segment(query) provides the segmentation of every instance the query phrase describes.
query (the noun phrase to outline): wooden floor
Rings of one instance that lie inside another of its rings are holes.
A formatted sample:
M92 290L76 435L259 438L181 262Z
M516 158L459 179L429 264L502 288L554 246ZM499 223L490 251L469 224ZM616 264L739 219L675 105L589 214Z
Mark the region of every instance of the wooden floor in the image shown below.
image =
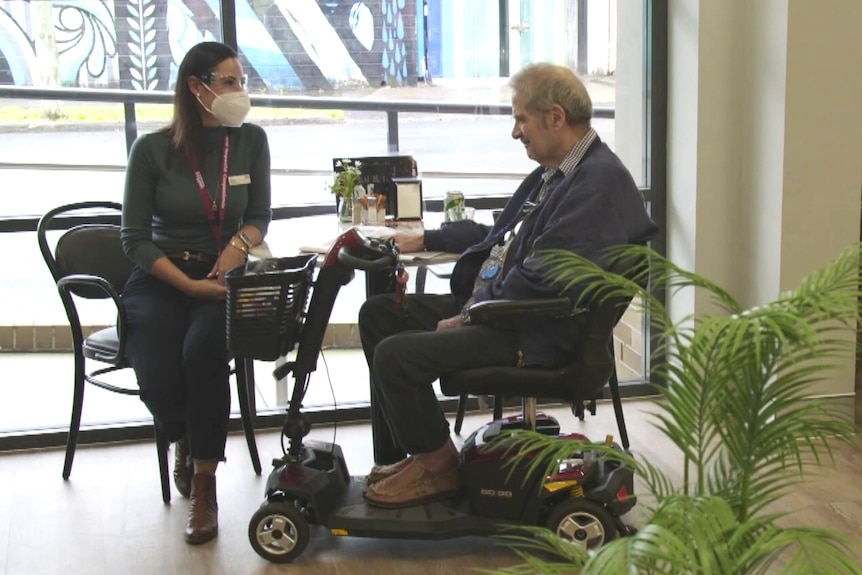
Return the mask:
M262 500L267 469L262 477L254 476L241 434L229 437L228 462L219 469L220 535L215 541L195 548L184 543L182 537L188 502L176 495L169 506L161 503L154 445L150 442L79 448L70 482L61 480L62 454L60 450L0 454L0 574L163 575L178 573L194 575L296 573L307 575L377 575L474 573L477 567L503 567L519 562L512 552L489 539L467 538L439 542L337 538L320 528L313 528L312 541L302 556L290 565L273 565L258 557L247 542L248 521ZM862 541L862 459L859 450L839 449L835 466L823 469L818 477L800 486L797 494L782 504L793 513L790 520L834 528ZM370 427L361 424L314 429L311 436L342 444L352 474L364 474L371 465ZM634 451L658 461L671 461L668 444L649 425L650 402L630 401L625 408ZM566 410L553 410L567 432L580 431L595 439L616 431L611 405L600 405L598 415L580 423ZM277 432L258 433L259 446L266 469L269 458L282 454ZM488 419L487 413L468 416L463 429L470 431ZM862 424L862 400L857 403L857 430Z

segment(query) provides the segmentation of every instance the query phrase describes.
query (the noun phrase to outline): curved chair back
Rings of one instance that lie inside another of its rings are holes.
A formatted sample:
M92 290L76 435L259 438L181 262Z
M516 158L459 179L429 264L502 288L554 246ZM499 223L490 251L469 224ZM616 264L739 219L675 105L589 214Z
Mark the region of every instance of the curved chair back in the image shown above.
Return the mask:
M615 368L615 355L613 351L614 329L630 303L632 297L622 297L608 299L591 307L586 314L580 330L577 355L570 367L572 377L561 399L576 401L590 399L600 392L607 383Z
M576 413L582 419L584 402L594 402L606 384L610 386L624 447L629 447L623 419L617 381L614 348L614 329L632 300L632 296L623 296L600 298L588 307L586 312L575 316L577 322L575 355L569 363L558 367L533 367L521 368L506 366L473 369L447 374L440 379L441 391L448 396L461 395L454 431L459 432L466 394L495 397L495 419L502 414L501 398L507 396L520 396L524 398L543 398L571 402ZM645 259L619 258L610 264L610 271L636 281L646 283L648 274L642 273L649 265Z
M574 401L590 399L601 391L615 371L616 361L613 345L614 331L616 326L632 301L632 295L605 298L590 306L578 329L577 354L573 363L569 366L573 374L572 388L567 390L566 399ZM611 265L612 272L632 278L637 270L642 269L642 263L621 260Z
M628 305L630 298L609 298L580 316L578 327L577 351L571 362L557 367L534 367L520 368L509 366L500 366L477 368L448 374L441 379L441 389L445 395L457 395L462 394L503 396L522 395L569 401L582 401L591 399L606 385L615 368L615 358L613 352L613 329Z
M62 235L58 241L55 250L56 266L58 274L62 277L75 274L90 275L104 278L118 293L122 293L124 286L135 266L123 251L120 236L120 227L115 225L97 225L87 224L72 228ZM76 295L87 298L104 298L109 297L104 291L86 286L74 286L69 289Z
M121 387L101 378L105 374L130 367L125 360L125 309L120 295L135 265L122 250L119 221L123 206L117 202L93 201L68 204L52 209L40 219L37 229L37 238L40 251L56 284L68 318L72 334L74 359L73 402L63 472L64 480L69 478L76 449L82 411L85 382L112 392L138 396L138 386ZM256 474L261 474L261 466L253 431L251 395L254 391L253 366L250 360L238 356L234 361L241 415L250 456ZM113 299L117 312L116 326L97 330L85 338L73 295L90 299ZM154 426L163 501L167 503L171 499L167 460L168 443L155 424ZM51 223L57 216L63 216L64 223L72 225L52 246L48 241L48 231L57 227ZM97 360L102 366L88 373L85 364L87 359ZM86 213L75 215L71 212L100 210L98 214Z
M37 238L41 254L55 282L72 274L90 275L104 278L119 294L134 266L123 252L120 240L120 226L112 221L118 221L123 207L118 202L92 201L68 204L52 209L40 218L37 228ZM97 218L93 216L77 216L83 223L73 226L63 233L52 249L47 237L55 218L61 216L75 219L67 214L85 210L110 210L97 217L105 222L94 222ZM76 285L70 288L74 294L88 298L108 298L102 289ZM70 305L64 296L64 305Z
M71 294L90 299L118 298L133 267L132 263L123 253L120 238L119 218L122 210L121 204L107 201L91 201L67 204L54 208L40 218L37 228L37 238L40 252L55 282L70 325L74 351L77 357L84 353L84 336L77 308ZM116 365L123 364L123 341L112 341L108 353L99 355L98 359ZM55 227L52 222L61 215L65 221L73 221L73 226L64 233L52 247L48 240L48 232ZM90 210L108 211L100 214L83 213ZM85 281L66 281L75 277L82 277ZM111 335L111 340L117 340L118 336Z

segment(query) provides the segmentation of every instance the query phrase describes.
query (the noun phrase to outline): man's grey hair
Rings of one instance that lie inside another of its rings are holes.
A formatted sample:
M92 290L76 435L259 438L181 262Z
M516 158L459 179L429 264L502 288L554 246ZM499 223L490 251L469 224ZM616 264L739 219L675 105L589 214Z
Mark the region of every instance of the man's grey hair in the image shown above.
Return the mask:
M548 63L534 63L523 68L511 77L509 84L513 91L513 96L521 97L525 107L529 110L540 112L547 112L555 105L559 105L564 111L569 125L589 122L593 114L592 100L583 83L574 72L564 66Z

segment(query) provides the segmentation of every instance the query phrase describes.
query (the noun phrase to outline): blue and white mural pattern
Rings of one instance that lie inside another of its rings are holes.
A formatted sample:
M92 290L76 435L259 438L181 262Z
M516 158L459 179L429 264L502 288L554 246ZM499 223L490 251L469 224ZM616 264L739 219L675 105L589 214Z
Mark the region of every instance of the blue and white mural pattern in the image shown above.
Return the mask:
M368 85L406 85L417 81L417 12L415 0L236 0L237 32L243 64L249 74L252 90L281 93L312 91ZM60 84L66 86L120 88L139 90L171 90L179 62L188 49L199 41L220 39L219 0L39 0L52 4ZM30 1L0 0L0 84L35 85L40 78Z

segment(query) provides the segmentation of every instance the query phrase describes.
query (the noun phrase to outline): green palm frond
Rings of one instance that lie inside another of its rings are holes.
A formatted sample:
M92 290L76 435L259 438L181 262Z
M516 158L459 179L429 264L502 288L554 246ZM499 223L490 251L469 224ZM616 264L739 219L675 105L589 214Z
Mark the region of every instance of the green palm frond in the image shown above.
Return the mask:
M656 346L664 362L651 368L663 384L652 423L682 454L681 485L653 463L601 445L585 444L575 448L592 450L598 457L611 457L633 469L650 497L639 496L649 518L633 536L614 541L590 556L566 555L566 543L540 531L512 540L525 562L514 573L561 573L558 561L547 565L529 552L548 552L573 567L583 565L582 574L615 574L756 575L774 572L777 559L787 562L783 573L839 573L862 575L848 551L858 549L859 543L825 529L779 526L781 515L770 512L770 506L790 492L815 467L832 462L835 443L852 443L855 425L812 396L815 387L854 352L862 299L860 287L860 244L845 249L838 258L803 278L795 289L780 294L771 302L745 310L723 287L679 267L644 246L625 246L608 251L605 260L649 261L624 278L568 251L550 251L543 254L542 268L563 290L580 289L579 306L609 298L629 297L648 317L661 342ZM572 456L572 445L540 434L517 433L512 440L513 465L526 464L529 473L551 473L561 460ZM702 292L715 314L672 317L659 294L672 295L683 288Z
M733 527L735 520L732 510L719 498L696 498L677 495L664 500L643 528L632 536L616 540L599 551L582 570L581 575L588 575L608 573L680 573L726 575L734 575L729 566L729 558L723 553L716 553L715 544Z
M581 571L581 575L613 573L684 573L690 575L754 575L770 572L774 561L782 555L790 556L786 573L859 575L861 569L846 554L852 546L851 540L823 529L807 528L779 528L774 523L776 516L766 515L743 522L738 521L731 506L720 497L687 497L682 495L666 499L650 519L646 527L632 536L614 541L592 557Z
M563 540L544 528L527 526L507 526L495 538L505 543L520 556L525 563L515 566L500 570L482 570L478 572L497 574L529 573L533 574L540 573L554 574L561 573L572 573L573 567L581 568L588 561L591 555L586 549ZM536 554L548 558L542 560Z
M638 463L629 455L612 446L588 441L569 440L561 441L556 438L537 432L520 430L500 434L480 449L484 451L492 451L501 450L504 457L512 456L503 466L509 468L509 479L517 471L523 474L526 482L531 477L549 475L558 471L560 462L572 458L576 455L588 452L606 460L616 461L624 465L638 467Z
M606 261L627 260L646 260L649 264L628 278L613 273L584 257L566 250L545 250L538 268L561 286L561 292L574 286L580 286L582 290L581 300L575 303L581 304L596 297L603 298L627 294L641 298L644 309L659 323L668 326L674 325L665 307L655 294L660 290L667 290L669 297L683 288L698 288L706 291L715 306L730 313L740 313L743 309L728 292L713 282L677 266L647 246L627 245L609 248L604 255Z
M746 526L752 522L740 525L730 538L731 547L737 557L735 574L756 575L775 573L774 564L780 558L786 558L786 565L780 573L814 575L862 575L862 569L847 553L858 543L849 538L826 529L805 527L795 527L781 528L770 522L770 517L756 521L761 525L754 538L750 537Z
M656 465L644 458L636 458L637 465L634 468L636 474L649 493L659 502L678 493L679 489L665 471ZM646 505L646 499L639 495L639 505Z

